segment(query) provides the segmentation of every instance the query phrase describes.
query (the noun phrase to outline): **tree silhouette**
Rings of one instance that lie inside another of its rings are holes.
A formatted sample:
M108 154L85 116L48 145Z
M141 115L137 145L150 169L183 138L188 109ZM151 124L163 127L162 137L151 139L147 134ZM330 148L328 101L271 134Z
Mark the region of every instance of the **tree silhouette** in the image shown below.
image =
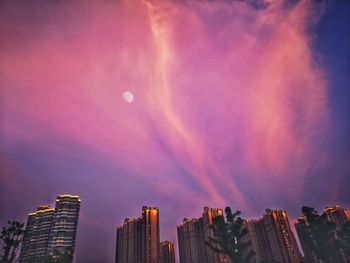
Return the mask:
M233 213L230 207L226 207L225 210L226 218L226 222L223 216L218 216L213 218L213 223L209 226L213 232L214 237L209 237L209 239L206 243L213 251L224 254L230 257L233 262L238 263L249 262L250 258L255 255L255 252L249 249L251 245L251 241L245 241L244 236L248 233L246 228L244 226L244 220L240 217L241 213L240 211Z
M341 255L340 253L342 246L341 242L337 236L336 226L334 222L329 221L326 214L319 215L312 207L303 206L302 211L305 219L299 219L300 229L299 236L303 241L308 250L314 252L317 258L325 262L341 262Z
M2 252L0 263L12 263L16 261L17 255L18 250L23 239L24 231L24 224L17 221L8 221L8 225L3 227L0 236L0 241L1 239L3 246L2 245L3 254Z

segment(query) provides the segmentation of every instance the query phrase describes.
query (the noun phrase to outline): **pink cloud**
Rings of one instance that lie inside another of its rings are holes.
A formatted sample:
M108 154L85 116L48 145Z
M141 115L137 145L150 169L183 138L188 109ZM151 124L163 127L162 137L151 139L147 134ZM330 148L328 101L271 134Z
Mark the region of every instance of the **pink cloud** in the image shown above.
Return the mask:
M309 1L300 1L287 8L283 1L271 1L268 8L258 10L243 2L228 3L224 1L127 1L109 6L95 4L70 22L50 20L37 37L31 34L32 25L28 24L25 31L14 21L12 25L12 39L19 33L25 41L8 48L6 53L1 54L0 70L4 85L1 130L14 141L25 140L51 147L61 147L52 144L51 137L73 141L90 148L138 176L153 187L154 191L170 198L178 188L189 202L200 203L203 196L210 202L222 205L234 202L245 208L249 205L236 177L236 170L245 171L248 182L264 196L267 182L281 186L285 194L294 196L302 190L304 177L311 162L317 159L314 144L318 130L327 119L326 100L326 84L321 70L315 62L307 29L314 14ZM192 188L183 184L175 170L176 165L181 166L199 187ZM125 103L120 96L125 89L133 92L136 100L131 104ZM153 171L164 171L162 178L153 175Z

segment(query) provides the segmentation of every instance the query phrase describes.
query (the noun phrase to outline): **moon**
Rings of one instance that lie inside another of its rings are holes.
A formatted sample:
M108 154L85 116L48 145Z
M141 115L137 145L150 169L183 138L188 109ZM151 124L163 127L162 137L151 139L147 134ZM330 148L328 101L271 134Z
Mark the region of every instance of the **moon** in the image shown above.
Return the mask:
M127 103L132 103L134 101L134 97L133 93L129 91L124 91L126 92L123 92L122 96L123 100Z

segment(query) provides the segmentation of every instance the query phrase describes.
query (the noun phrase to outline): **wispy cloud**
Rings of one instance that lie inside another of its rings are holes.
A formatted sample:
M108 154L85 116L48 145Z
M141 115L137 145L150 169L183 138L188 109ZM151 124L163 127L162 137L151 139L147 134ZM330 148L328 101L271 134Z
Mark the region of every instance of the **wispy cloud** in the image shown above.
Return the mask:
M141 178L151 178L155 170L168 171L158 180L145 180L164 195L172 196L174 189L183 188L188 196L197 192L206 196L209 202L220 204L234 202L249 208L250 201L240 188L244 181L263 195L269 189L268 184L278 184L289 196L298 196L303 188L303 179L310 164L318 160L316 139L325 131L327 119L326 85L322 71L315 61L310 45L309 26L316 14L312 1L265 1L263 5L256 6L263 1L134 1L108 5L92 4L76 16L69 12L77 7L58 6L55 13L48 5L42 12L36 11L27 22L20 18L10 18L0 26L8 31L9 40L2 43L5 53L1 54L0 68L3 90L3 96L1 132L15 141L20 139L59 148L51 138L70 140L89 147ZM128 89L135 94L135 103L127 104L122 101L121 93ZM184 184L184 179L173 168L180 166L197 186ZM59 19L59 12L69 14L67 20ZM43 16L43 11L54 12L52 17ZM244 174L246 179L237 179L237 173ZM152 167L149 172L145 167Z

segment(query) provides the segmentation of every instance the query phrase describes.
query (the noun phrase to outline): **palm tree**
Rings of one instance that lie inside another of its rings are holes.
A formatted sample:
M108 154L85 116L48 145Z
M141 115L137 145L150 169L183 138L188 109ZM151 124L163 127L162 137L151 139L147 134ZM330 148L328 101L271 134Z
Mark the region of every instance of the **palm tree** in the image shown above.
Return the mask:
M15 262L17 255L18 250L23 239L24 231L24 224L17 221L8 221L8 226L4 226L2 229L0 236L0 240L1 240L3 244L2 249L3 249L3 253L1 257L0 263L11 263Z
M209 237L207 244L213 251L224 254L230 257L233 262L238 263L248 262L251 257L255 255L254 251L249 249L251 245L251 241L246 241L244 238L247 233L247 230L244 226L244 220L240 217L241 213L240 211L233 213L230 207L225 207L226 218L226 222L223 216L218 216L213 218L213 222L210 227L213 233L213 237Z

